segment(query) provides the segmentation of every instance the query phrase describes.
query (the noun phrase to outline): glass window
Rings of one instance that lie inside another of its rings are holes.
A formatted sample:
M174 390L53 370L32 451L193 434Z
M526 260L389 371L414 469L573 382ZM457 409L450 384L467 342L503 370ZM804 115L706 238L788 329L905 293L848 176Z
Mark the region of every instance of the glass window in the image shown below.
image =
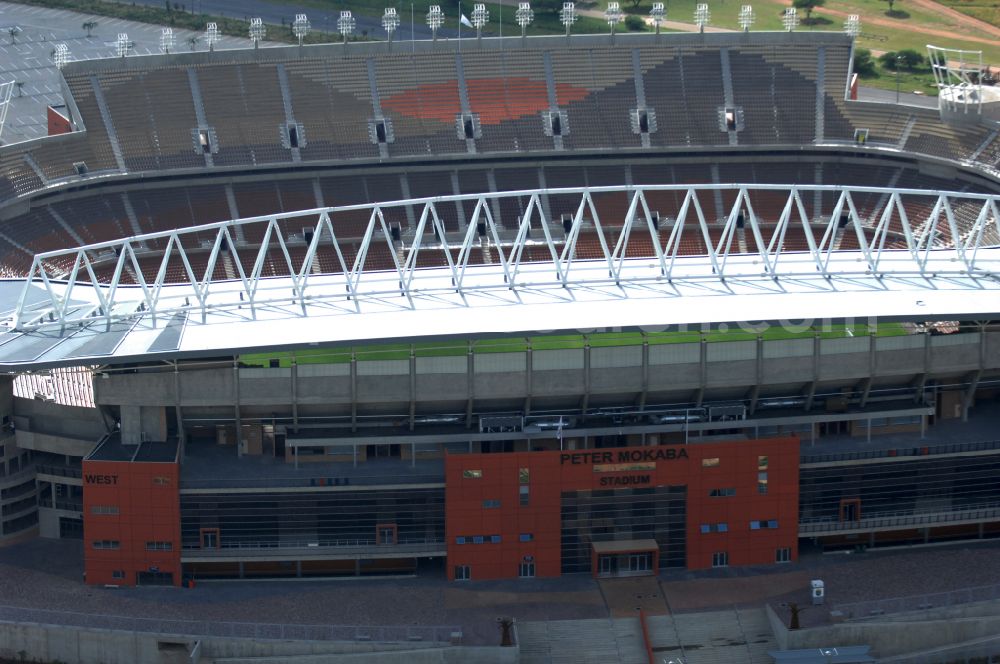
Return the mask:
M776 549L776 563L787 563L791 562L791 551L790 547L785 547Z
M709 497L727 497L735 495L735 488L717 488L715 489L711 489L709 493Z
M531 578L535 577L535 562L523 562L519 564L519 578Z
M750 529L753 530L757 530L761 528L761 522L757 520L755 520L750 522Z
M702 467L716 467L720 465L720 458L706 458L702 459Z
M112 578L117 580L121 580L125 578L125 574L123 570L114 570L112 573Z
M458 536L455 538L455 542L457 545L461 545L466 544L466 539L468 539L464 536Z
M712 567L728 567L728 552L715 552L713 554Z
M767 521L767 527L771 529L775 529L778 528L778 521L773 519Z
M490 538L490 542L493 543L500 543L501 541L501 536L499 535L491 535Z
M757 456L758 460L758 470L766 470L768 467L768 456L765 455Z
M530 480L530 472L529 468L519 468L519 484L528 484Z
M533 533L521 533L519 536L519 542L529 542L533 541Z
M455 581L467 580L471 580L471 569L469 565L459 565L454 567L455 573Z
M474 544L483 544L485 540L484 541L484 536L481 535L477 535L472 538Z
M718 532L728 532L728 524L723 522L724 523L721 523L717 524L717 528Z
M703 534L707 534L707 533L711 532L711 525L709 524L701 524L700 528L700 532Z
M528 506L530 503L530 487L527 485L520 485L519 488L519 502L520 506Z
M498 500L483 500L483 508L488 509L496 509L501 507L501 502Z
M463 479L482 479L482 470L478 469L469 469L463 471Z

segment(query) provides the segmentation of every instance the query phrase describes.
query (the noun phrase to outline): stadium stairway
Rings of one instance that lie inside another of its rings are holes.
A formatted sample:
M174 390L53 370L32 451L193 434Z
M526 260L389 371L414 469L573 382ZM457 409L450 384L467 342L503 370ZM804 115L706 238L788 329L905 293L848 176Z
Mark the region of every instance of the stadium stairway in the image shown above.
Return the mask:
M764 609L734 609L724 611L652 616L647 619L653 653L663 659L682 655L686 664L764 664L772 661L766 652L777 648Z
M638 617L612 619L567 620L557 621L519 622L517 626L521 664L606 664L610 662L625 664L647 664Z

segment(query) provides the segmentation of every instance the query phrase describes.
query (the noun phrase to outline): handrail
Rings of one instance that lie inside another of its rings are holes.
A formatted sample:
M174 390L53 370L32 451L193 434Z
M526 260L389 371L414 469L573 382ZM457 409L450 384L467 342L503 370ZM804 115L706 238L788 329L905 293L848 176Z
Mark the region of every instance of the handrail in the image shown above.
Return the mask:
M652 647L651 638L648 625L647 626L645 610L641 608L639 610L639 618L643 642L646 653L648 664L659 664L656 660Z

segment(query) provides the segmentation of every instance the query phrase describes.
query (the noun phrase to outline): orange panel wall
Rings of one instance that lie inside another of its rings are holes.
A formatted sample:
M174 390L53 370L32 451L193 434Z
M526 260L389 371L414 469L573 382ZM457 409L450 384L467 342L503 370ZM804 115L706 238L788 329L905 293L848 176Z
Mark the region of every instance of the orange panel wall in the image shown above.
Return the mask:
M528 556L536 563L536 576L560 575L560 509L562 491L624 488L632 485L619 482L649 481L639 486L687 486L687 568L692 569L711 567L713 552L727 551L730 565L774 564L777 547L789 547L794 561L797 553L799 440L792 438L711 442L672 446L616 448L495 454L454 454L446 457L446 534L448 542L448 575L453 580L456 565L470 565L473 580L517 577L519 564ZM654 464L646 469L595 472L594 466L623 463ZM758 461L759 456L767 456L767 494L758 493ZM526 505L521 505L519 471L523 467L529 470L529 497ZM727 523L729 532L701 534L701 523ZM750 530L751 520L778 520L776 529ZM456 537L484 536L483 544L457 544ZM735 488L734 497L710 497L710 490ZM703 466L703 459L719 458L718 466ZM521 533L531 533L532 541L520 542ZM500 535L500 543L490 543L490 535Z
M86 581L90 584L135 585L137 572L156 571L173 574L174 586L181 583L180 549L179 464L157 462L83 461L84 492L83 497L85 564ZM146 542L171 542L172 550L146 551ZM97 541L118 541L119 549L100 549L93 546ZM95 506L117 506L118 514L96 514ZM124 571L124 579L116 579L112 573L116 570Z
M57 135L72 132L72 127L70 121L61 111L57 110L50 105L47 109L47 127L49 136ZM65 111L65 107L61 110Z

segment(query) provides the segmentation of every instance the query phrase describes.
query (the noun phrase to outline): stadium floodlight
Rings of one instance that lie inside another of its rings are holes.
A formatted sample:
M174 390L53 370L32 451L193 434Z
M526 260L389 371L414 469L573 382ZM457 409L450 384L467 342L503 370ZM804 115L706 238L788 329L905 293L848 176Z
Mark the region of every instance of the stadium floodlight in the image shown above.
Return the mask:
M350 10L342 10L337 21L338 32L342 35L343 41L345 45L349 38L354 32L356 26L356 22Z
M534 15L529 2L519 2L518 7L515 13L515 21L521 28L522 34L522 38L526 38L526 32L527 28L533 21Z
M249 32L249 38L253 42L255 50L259 47L259 42L263 40L266 36L266 27L263 23L261 18L255 17L250 19Z
M440 5L430 5L426 18L427 25L432 30L432 40L436 41L438 29L443 25L444 19L444 14L441 9Z
M302 47L304 39L310 31L311 25L306 14L296 14L295 20L292 24L292 30L293 34L298 40L298 45Z
M210 52L214 50L214 46L220 39L219 29L215 22L211 22L206 25L206 40Z
M655 33L659 36L660 32L661 24L666 20L666 12L664 3L660 2L654 2L650 11L650 18L655 27Z
M118 33L116 41L116 52L119 58L125 58L130 48L129 39L127 33Z
M168 55L175 44L175 36L171 27L165 27L161 29L160 44L160 50Z
M783 24L786 31L790 32L794 31L798 24L798 19L796 7L787 7L783 17Z
M847 17L844 26L844 32L851 37L856 38L861 32L860 16L856 14L852 14Z
M696 7L694 15L694 22L699 28L699 32L704 32L705 28L710 23L710 11L707 3L699 3Z
M566 36L570 37L571 27L576 21L577 19L574 2L564 2L560 11L560 22L565 26L566 32Z
M609 2L604 14L606 22L607 22L610 28L612 40L613 39L616 26L624 21L624 16L620 7L620 3L616 1Z
M489 23L489 13L484 3L475 3L470 19L476 30L477 36L477 40L481 38L481 32L483 27Z
M388 36L388 40L391 49L391 44L394 32L397 30L400 24L400 19L395 8L385 8L382 20L382 26Z
M738 23L744 32L748 32L755 20L753 7L750 5L743 5L738 16Z
M61 70L70 60L70 52L67 45L65 43L57 44L53 52L53 60L56 67Z

